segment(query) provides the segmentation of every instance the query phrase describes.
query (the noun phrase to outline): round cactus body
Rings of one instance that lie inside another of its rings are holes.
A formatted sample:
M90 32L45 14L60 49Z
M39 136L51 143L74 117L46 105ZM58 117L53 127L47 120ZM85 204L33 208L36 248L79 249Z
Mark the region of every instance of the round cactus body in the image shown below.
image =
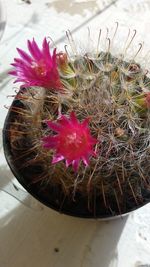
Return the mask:
M149 165L150 159L150 81L147 71L136 61L136 57L126 60L124 56L133 39L133 34L126 42L123 54L114 55L111 51L111 40L107 38L108 45L105 50L98 49L92 52L70 54L66 51L60 51L54 50L53 54L50 54L48 42L44 39L42 51L38 48L36 43L28 41L28 47L31 55L27 54L21 50L18 51L22 59L15 59L14 70L10 73L17 76L18 81L23 81L25 85L16 97L15 103L11 109L12 115L9 131L10 146L15 169L19 169L29 187L41 189L47 198L50 191L49 186L57 187L69 201L78 201L78 195L83 197L88 210L92 212L94 205L102 207L101 215L121 214L127 212L146 203L150 198L150 169ZM139 47L137 55L141 51Z

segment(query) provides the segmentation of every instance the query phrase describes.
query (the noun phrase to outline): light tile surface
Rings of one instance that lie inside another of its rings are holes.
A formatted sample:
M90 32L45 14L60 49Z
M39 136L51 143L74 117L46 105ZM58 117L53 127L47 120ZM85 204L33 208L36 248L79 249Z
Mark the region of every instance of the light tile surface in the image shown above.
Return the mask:
M110 267L150 267L150 206L149 204L128 216L122 219L106 222L78 219L59 214L45 207L39 211L32 210L21 204L15 199L4 192L0 190L0 267ZM142 41L144 41L147 50L149 44L150 14L150 0L119 0L108 8L105 7L114 1L88 0L31 0L31 4L26 4L25 1L17 0L5 0L7 11L7 23L6 30L0 45L0 128L2 129L7 110L4 106L9 106L12 100L9 96L14 94L16 89L11 78L7 74L11 63L16 54L15 46L26 48L26 39L34 37L40 42L44 36L51 36L55 42L61 47L65 40L65 32L68 28L73 31L76 35L81 36L82 32L86 32L88 27L96 32L101 27L106 28L107 26L112 27L117 20L121 26L129 27L132 29L136 28ZM5 189L10 180L14 179L7 165L3 154L2 145L2 140L0 140L0 186L2 182ZM101 12L104 7L105 11Z

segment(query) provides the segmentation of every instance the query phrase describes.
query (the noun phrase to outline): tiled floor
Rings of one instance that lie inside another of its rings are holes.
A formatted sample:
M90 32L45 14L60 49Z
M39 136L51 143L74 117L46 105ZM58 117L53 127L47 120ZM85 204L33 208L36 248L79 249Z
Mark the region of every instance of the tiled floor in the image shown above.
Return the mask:
M1 191L0 194L0 267L139 267L150 266L150 206L149 204L127 217L113 221L105 222L85 220L68 217L57 213L45 207L43 210L39 211L32 210L19 203L16 199ZM27 39L34 37L40 42L44 36L50 36L61 48L65 41L65 32L68 28L74 32L75 36L81 36L81 33L87 32L87 27L90 27L91 31L97 32L100 27L113 27L118 20L120 27L129 27L133 30L135 27L140 35L136 42L141 39L145 44L145 49L149 49L150 9L150 0L120 0L116 1L86 0L32 0L30 5L21 0L6 0L7 16L7 23L6 30L0 45L0 128L2 129L7 110L4 106L9 106L13 98L6 96L14 94L16 87L11 79L7 74L11 63L16 54L15 46L25 48ZM0 155L0 186L3 181L3 189L8 185L9 179L12 179L12 175L6 163L1 146Z

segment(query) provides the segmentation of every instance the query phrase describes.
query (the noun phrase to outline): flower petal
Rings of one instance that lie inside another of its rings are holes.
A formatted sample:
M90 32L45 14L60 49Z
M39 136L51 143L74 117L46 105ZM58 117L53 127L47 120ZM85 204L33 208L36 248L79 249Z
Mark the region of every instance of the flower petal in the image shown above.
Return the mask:
M29 63L33 62L32 61L32 58L25 52L22 50L18 48L17 49L17 50L19 54L22 58L24 60Z
M28 48L31 54L34 59L39 61L42 57L42 54L35 41L33 37L33 39L32 43L29 39L28 42Z
M72 163L74 171L77 172L79 165L79 159L76 159L75 161L74 159Z
M63 160L65 158L61 155L56 155L53 157L52 164L54 164L58 162Z
M59 132L61 129L62 128L61 125L58 124L54 122L48 121L47 122L47 126L48 124L49 128L57 132Z

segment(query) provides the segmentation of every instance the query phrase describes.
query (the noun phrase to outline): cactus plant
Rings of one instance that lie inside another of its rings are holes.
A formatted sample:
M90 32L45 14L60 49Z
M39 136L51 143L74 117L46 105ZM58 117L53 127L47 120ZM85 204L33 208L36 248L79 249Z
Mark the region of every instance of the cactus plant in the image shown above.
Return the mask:
M123 52L115 56L111 50L112 39L106 38L105 50L99 49L100 34L96 49L91 52L80 53L76 51L71 32L67 33L73 53L68 52L68 48L63 51L50 50L50 45L45 37L41 50L34 41L28 41L28 47L30 55L18 48L20 58L14 59L12 75L17 76L16 82L23 82L22 86L11 107L4 128L4 134L5 150L10 151L11 157L6 156L9 164L16 176L22 177L21 182L29 192L41 200L48 205L76 216L91 217L95 216L102 217L117 215L126 213L141 206L150 200L150 170L149 166L150 158L150 80L146 70L135 60L142 46L136 51L136 56L126 60L125 55L134 38L135 33L127 38ZM53 204L48 203L53 196ZM115 33L117 32L118 24Z

